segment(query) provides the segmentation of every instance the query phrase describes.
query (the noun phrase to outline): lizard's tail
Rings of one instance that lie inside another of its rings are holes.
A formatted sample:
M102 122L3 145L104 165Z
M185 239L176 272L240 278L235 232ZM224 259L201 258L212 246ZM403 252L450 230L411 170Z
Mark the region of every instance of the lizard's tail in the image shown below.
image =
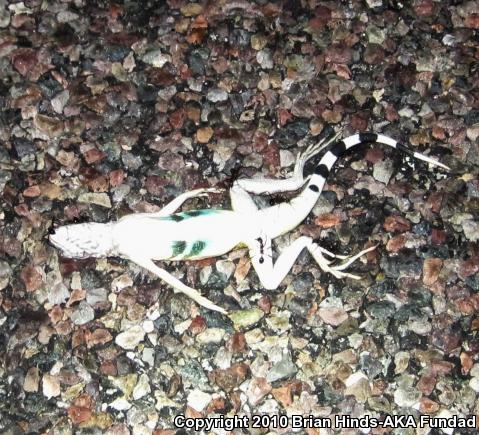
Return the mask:
M337 142L321 159L316 167L313 175L309 181L307 188L315 192L320 192L331 169L340 156L347 150L360 144L365 143L374 142L384 144L403 152L417 159L421 160L449 171L450 168L436 160L417 152L411 150L402 144L391 138L384 135L368 132L353 135Z

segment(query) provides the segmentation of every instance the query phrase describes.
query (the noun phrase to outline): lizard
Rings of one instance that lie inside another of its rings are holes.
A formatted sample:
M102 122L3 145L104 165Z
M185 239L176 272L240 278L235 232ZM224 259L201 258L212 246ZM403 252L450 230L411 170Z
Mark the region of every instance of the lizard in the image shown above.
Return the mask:
M262 286L270 291L276 289L291 269L301 252L305 249L310 253L320 269L338 278L361 278L344 270L360 257L377 247L369 247L352 256L337 255L325 249L308 236L300 236L282 251L273 264L272 240L296 228L309 214L319 198L333 165L344 152L363 143L378 143L392 147L413 157L448 171L449 167L432 158L410 149L390 137L378 133L364 132L336 141L338 134L331 138L311 145L297 156L292 176L282 179L257 178L237 179L229 190L231 209L206 209L178 212L183 203L189 199L219 192L218 188L202 188L182 193L157 212L128 214L117 221L102 223L91 222L65 225L52 230L48 239L65 257L76 258L119 256L134 262L152 273L173 287L174 291L183 293L204 307L225 314L226 310L214 303L158 265L153 261L162 260L178 261L185 260L195 260L223 255L239 246L246 246L254 269ZM270 194L299 191L298 195L287 201L261 209L257 207L251 195ZM303 171L306 162L332 143L335 143L322 157L311 175L304 177ZM342 261L337 265L332 265L334 261Z

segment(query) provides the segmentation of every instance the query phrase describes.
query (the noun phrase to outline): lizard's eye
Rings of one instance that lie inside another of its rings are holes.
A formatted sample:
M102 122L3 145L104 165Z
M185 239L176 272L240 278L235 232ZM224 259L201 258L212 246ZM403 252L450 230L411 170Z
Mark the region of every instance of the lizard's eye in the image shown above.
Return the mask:
M262 264L264 263L264 258L262 257L259 258L259 263Z

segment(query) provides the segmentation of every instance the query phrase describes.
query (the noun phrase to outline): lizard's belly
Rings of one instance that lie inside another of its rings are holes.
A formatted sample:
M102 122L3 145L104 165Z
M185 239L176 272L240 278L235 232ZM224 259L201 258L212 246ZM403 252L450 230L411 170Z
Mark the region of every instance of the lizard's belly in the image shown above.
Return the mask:
M133 252L154 260L193 260L221 255L231 250L242 241L246 240L247 236L245 231L248 227L242 216L235 212L226 210L197 210L188 212L179 213L164 217L154 217L134 215L124 218L118 222L118 228L116 237L118 253L126 255Z

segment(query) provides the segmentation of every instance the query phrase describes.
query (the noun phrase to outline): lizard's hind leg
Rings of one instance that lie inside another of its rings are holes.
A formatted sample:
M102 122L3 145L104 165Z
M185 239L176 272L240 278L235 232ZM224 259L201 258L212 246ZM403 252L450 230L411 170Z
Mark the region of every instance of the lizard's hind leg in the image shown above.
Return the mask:
M240 179L235 181L233 188L240 188L247 192L258 195L263 194L269 194L295 191L301 188L310 177L305 178L303 174L306 162L319 153L338 137L339 133L332 137L311 145L302 153L297 156L293 173L291 177L284 179L255 178L249 179Z
M305 236L300 237L282 251L273 265L271 241L263 234L253 241L248 243L250 250L250 255L253 266L263 286L267 289L271 290L276 289L287 274L291 269L301 252L305 248L309 251L320 268L325 272L330 273L337 278L346 278L359 279L361 277L342 271L359 258L377 247L375 246L363 250L354 256L348 257L336 255L321 247L309 237ZM331 265L332 261L325 258L322 254L333 257L345 260L344 262L336 266Z

